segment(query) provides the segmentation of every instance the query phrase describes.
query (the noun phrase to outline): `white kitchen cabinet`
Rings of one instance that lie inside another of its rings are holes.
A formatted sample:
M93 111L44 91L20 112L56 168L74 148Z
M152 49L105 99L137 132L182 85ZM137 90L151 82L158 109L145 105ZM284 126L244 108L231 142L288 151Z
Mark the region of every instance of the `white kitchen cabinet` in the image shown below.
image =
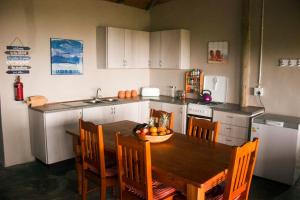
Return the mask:
M227 112L215 111L214 110L213 117L213 121L220 121L221 123L221 129L219 133L218 140L219 143L222 143L227 144L233 146L239 146L248 141L249 136L248 135L250 121L250 117L246 115L236 114Z
M30 109L29 110L30 134L32 154L38 159L46 164L50 164L65 160L74 157L73 149L72 136L65 133L65 126L69 124L77 123L82 113L82 109L70 110L63 111L57 112L44 113Z
M97 30L96 44L97 54L97 62L98 68L105 68L109 69L120 68L148 68L149 64L149 49L150 37L149 32L131 30L127 29L111 27L98 27Z
M161 48L161 32L151 32L150 35L150 68L161 68L161 64L160 60L161 60L160 56Z
M167 112L173 112L174 114L174 131L176 132L185 134L186 130L186 105L181 105L166 103L162 103L162 110L166 111Z
M169 30L156 32L152 32L150 38L150 68L176 69L188 69L190 66L190 31L181 29L179 30Z
M139 103L128 103L126 104L122 104L113 106L114 108L114 121L128 120L131 121L138 122L139 120Z
M149 122L150 112L150 102L148 101L141 101L143 102L139 102L139 121L137 122L142 123L147 123Z
M87 121L92 121L96 122L100 124L109 123L117 121L128 120L136 122L140 121L139 120L139 104L138 102L136 103L131 103L123 104L108 106L102 106L87 108L83 108L83 119Z
M163 103L162 102L150 101L150 108L153 109L158 110L162 110L162 105Z
M112 122L114 121L113 108L112 106L97 106L99 107L95 107L83 108L82 114L83 118L83 120L88 121L90 121L101 124Z
M150 33L145 31L132 31L132 67L135 68L149 68L149 60L150 52L149 54L150 48Z
M182 105L166 103L158 102L150 102L150 108L157 110L162 110L168 112L173 112L174 114L174 126L173 130L176 132L185 134L186 132L186 109L187 109L186 105Z

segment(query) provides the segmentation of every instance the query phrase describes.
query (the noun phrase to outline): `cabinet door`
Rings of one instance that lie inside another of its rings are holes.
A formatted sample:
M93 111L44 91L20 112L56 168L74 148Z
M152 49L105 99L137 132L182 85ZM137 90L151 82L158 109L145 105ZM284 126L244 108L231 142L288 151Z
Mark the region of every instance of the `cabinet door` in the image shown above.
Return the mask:
M162 110L168 112L173 112L174 114L174 131L176 132L185 134L185 131L186 115L184 112L184 110L186 110L184 105L180 105L165 103L163 103L162 106Z
M150 109L161 110L162 110L162 104L163 103L159 102L150 101L149 105L150 107Z
M150 38L150 34L149 32L141 31L133 31L132 34L132 59L133 59L132 63L134 68L149 68L149 58Z
M125 104L115 105L114 108L114 121L130 120L131 121L138 122L139 120L139 107L138 103L127 103L129 104Z
M161 66L161 60L160 56L161 48L161 32L151 32L150 35L150 68L160 68Z
M180 31L178 30L172 30L168 31L162 31L161 34L161 64L163 68L179 68L179 62L180 36Z
M111 106L101 106L97 107L85 108L83 110L83 120L87 121L91 121L97 123L97 124L101 124L106 123L113 122L113 117L112 110Z
M124 51L124 67L128 68L132 68L134 64L133 61L133 60L135 56L133 53L133 32L135 31L126 29L124 31L125 36L124 45L125 50Z
M65 160L74 157L73 148L72 136L65 132L65 126L69 124L78 123L78 121L81 116L82 110L78 109L79 110L71 110L58 112L48 113L45 114L45 122L46 136L47 160L46 164L50 164Z
M150 102L148 101L143 101L145 102L140 102L139 105L139 123L147 123L149 122L150 112L149 113L150 109Z
M29 116L30 134L31 150L34 157L38 158L41 162L47 163L47 151L46 146L47 148L46 142L45 123L44 125L45 119L44 114L41 112L36 111L31 109L29 109Z
M125 46L125 29L110 27L108 27L107 30L107 41L108 39L107 46L107 52L108 50L107 57L107 62L108 68L123 68L124 66Z

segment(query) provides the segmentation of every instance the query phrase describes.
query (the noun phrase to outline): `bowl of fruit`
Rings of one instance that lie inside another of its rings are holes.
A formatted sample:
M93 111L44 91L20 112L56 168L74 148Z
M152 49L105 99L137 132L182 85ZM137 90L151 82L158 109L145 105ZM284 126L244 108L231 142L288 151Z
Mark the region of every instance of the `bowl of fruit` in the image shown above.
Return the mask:
M166 141L171 138L173 134L173 130L170 129L165 127L159 126L158 127L154 126L150 126L147 124L140 124L136 126L134 130L135 133L138 138L144 141L147 140L151 142L152 143L158 143Z

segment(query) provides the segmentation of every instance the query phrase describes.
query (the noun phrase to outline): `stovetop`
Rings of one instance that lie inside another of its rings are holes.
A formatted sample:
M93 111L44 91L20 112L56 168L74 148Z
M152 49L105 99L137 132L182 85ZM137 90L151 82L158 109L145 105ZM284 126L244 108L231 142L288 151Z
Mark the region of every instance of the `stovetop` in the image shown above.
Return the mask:
M192 103L194 104L205 105L210 106L208 107L219 105L224 103L220 102L211 102L209 103L201 101L196 101Z

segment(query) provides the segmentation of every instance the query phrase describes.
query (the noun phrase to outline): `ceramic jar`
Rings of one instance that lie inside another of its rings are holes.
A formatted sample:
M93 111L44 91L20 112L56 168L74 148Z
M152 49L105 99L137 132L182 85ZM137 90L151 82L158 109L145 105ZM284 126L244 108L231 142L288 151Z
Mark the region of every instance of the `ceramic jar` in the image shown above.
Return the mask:
M119 91L118 94L118 98L122 99L125 98L125 91Z
M130 90L126 90L125 93L125 97L127 98L131 98L131 91Z

